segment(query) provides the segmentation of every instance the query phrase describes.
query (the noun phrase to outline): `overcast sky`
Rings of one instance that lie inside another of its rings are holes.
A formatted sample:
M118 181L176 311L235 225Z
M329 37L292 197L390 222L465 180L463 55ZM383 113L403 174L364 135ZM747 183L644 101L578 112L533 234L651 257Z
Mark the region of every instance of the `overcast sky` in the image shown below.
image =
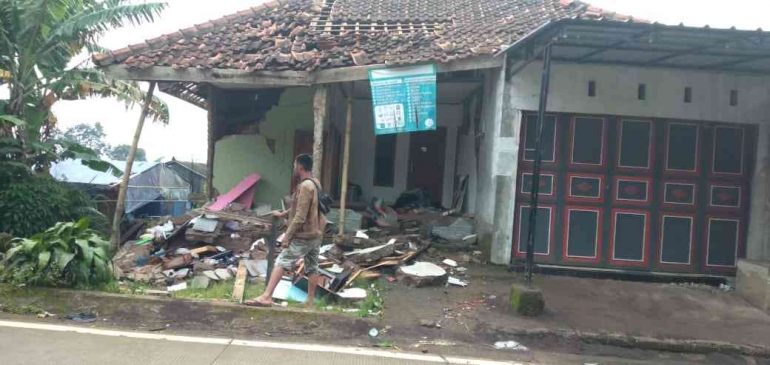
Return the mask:
M770 0L589 0L592 5L606 9L666 24L684 24L690 26L700 26L709 25L715 28L728 28L732 26L741 29L770 29ZM146 124L144 128L139 146L145 149L150 160L174 157L185 160L206 161L206 115L204 110L163 93L159 95L168 104L171 116L170 125ZM219 17L260 4L264 0L167 0L168 8L156 22L138 27L113 31L101 40L101 45L111 49L117 49ZM139 107L127 111L121 103L110 100L95 100L60 102L53 108L59 120L60 128L65 129L75 124L102 122L107 136L107 142L113 145L130 144L139 114Z

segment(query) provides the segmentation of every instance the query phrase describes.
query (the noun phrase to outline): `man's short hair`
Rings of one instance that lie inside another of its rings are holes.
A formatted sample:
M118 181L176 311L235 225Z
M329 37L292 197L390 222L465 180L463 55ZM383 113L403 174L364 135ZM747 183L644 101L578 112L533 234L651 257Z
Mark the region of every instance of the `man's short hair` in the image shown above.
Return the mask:
M296 163L300 166L307 172L311 172L313 168L313 157L308 154L301 154L296 157Z

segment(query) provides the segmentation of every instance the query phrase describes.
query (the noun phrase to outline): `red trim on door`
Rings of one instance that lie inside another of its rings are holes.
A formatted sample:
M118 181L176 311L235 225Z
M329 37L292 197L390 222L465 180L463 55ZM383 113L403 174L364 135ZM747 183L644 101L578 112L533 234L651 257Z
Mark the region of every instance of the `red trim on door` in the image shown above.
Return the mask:
M702 266L704 271L708 271L735 274L737 267L737 261L740 253L743 252L743 227L744 221L741 216L737 218L732 215L724 215L710 214L706 216L706 220L704 225L703 246L701 249L702 253ZM710 222L712 219L734 221L738 221L737 232L737 240L735 254L735 266L731 266L709 265L708 263L709 231Z
M742 127L730 125L715 125L712 127L711 140L711 155L709 158L708 174L710 179L741 179L746 178L748 168L746 159L747 129ZM716 152L716 131L721 128L726 129L736 129L741 130L742 134L741 149L740 148L741 164L741 173L722 173L714 172L714 167Z
M658 230L659 234L657 238L656 249L655 253L657 266L665 270L674 271L695 271L695 254L694 250L695 246L696 238L695 234L696 220L695 214L691 213L665 212L661 212L658 222ZM664 216L673 217L691 218L689 253L689 263L684 263L662 262L662 253L664 233Z
M612 190L613 194L612 198L614 203L618 205L630 205L647 206L651 204L652 200L652 179L649 177L645 177L619 176L615 176L613 180ZM618 198L619 190L619 182L621 181L644 182L646 185L646 200L642 201L638 200L624 200Z
M648 255L650 236L650 211L637 210L616 208L611 210L610 233L610 241L609 260L612 265L634 267L645 267L649 266L649 253ZM642 261L637 261L625 259L615 259L615 234L617 215L619 213L624 213L636 215L641 215L645 216L643 245L642 250Z
M663 147L664 151L663 170L666 175L691 176L695 177L700 175L700 171L701 161L700 154L703 137L702 133L702 129L698 124L674 121L674 122L665 123ZM668 164L670 125L675 124L694 126L696 128L695 169L694 171L688 171L668 169Z
M707 204L706 206L708 211L719 212L741 212L747 203L745 198L746 194L746 188L739 184L716 182L709 182L707 186ZM712 205L713 191L713 187L723 187L735 189L738 189L738 206Z
M553 162L544 158L548 156L543 156L542 165L544 167L557 167L560 154L560 145L561 147L560 139L561 135L559 125L559 115L553 114L546 114L545 117L553 117L555 122L554 131L554 145L553 152L554 150ZM534 161L525 159L526 148L527 124L527 117L534 115L532 114L522 113L521 139L523 143L521 145L520 162L527 167L531 167L534 165Z
M563 261L587 263L601 263L602 251L603 215L603 209L599 207L583 206L565 206L563 224L564 230L563 228L562 257ZM595 250L595 257L582 257L568 256L569 212L572 210L587 211L598 212Z
M557 171L543 170L540 175L545 175L552 176L552 188L550 194L538 193L539 198L548 201L553 201L556 199L557 189L556 191L558 185L557 181L558 173ZM516 187L518 197L528 199L532 196L529 192L523 192L523 179L525 174L530 174L534 173L530 170L521 171L519 175L518 183ZM543 181L541 176L541 182Z
M677 209L696 210L698 206L698 181L674 180L662 180L661 195L661 205L665 208L673 209ZM666 199L666 183L670 184L693 185L693 204L685 203L667 203L665 199Z
M600 170L605 169L607 165L608 155L607 137L608 131L606 118L602 117L588 116L573 116L570 118L569 153L567 157L567 163L570 168L592 170ZM577 118L586 119L598 119L602 121L602 139L601 164L599 165L579 163L573 163L573 158L575 126L575 122Z
M554 249L555 227L556 209L557 211L556 205L548 204L543 205L538 205L538 208L550 208L550 229L548 247L548 254L543 254L535 253L535 260L540 259L549 261L553 261ZM530 207L530 204L519 204L516 209L516 223L514 227L513 250L515 257L524 258L526 257L526 252L521 252L517 249L519 248L518 241L520 237L521 229L522 208Z
M604 196L606 175L583 173L567 173L565 180L565 200L569 202L604 203ZM594 197L572 196L571 191L573 177L592 179L599 179L599 196L595 198Z
M617 134L616 140L617 150L615 162L616 171L627 172L651 173L654 167L655 159L655 125L651 120L639 119L630 119L632 118L624 119L618 119ZM648 148L648 167L645 168L641 167L621 167L620 164L622 136L622 124L624 121L633 122L642 122L650 124L650 132Z

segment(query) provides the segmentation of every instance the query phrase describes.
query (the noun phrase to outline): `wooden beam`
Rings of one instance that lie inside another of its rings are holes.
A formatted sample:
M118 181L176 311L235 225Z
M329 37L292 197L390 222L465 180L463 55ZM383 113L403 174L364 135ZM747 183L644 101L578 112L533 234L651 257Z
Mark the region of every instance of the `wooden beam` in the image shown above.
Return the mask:
M372 65L348 67L315 71L311 75L312 84L319 84L364 80L368 80L368 70L384 68L388 66L382 64ZM437 72L441 73L472 70L477 69L484 69L501 67L503 64L503 57L475 57L467 59L454 61L447 63L437 63Z
M109 77L117 79L143 81L208 83L247 88L273 88L299 86L364 80L368 80L368 70L389 67L383 64L374 65L345 67L308 72L302 71L260 71L250 72L242 70L211 69L207 70L194 68L179 69L163 66L155 66L145 69L130 69L123 65L106 66L104 70ZM438 73L442 73L503 67L503 57L479 56L445 63L436 63Z
M329 89L328 85L319 85L314 88L313 110L314 118L313 151L313 176L319 179L321 178L322 165L323 161L323 143L324 127L326 123L327 107L328 103Z
M117 250L120 240L120 231L123 212L125 204L126 193L131 173L133 163L136 153L138 144L146 117L153 98L154 91L156 87L156 82L151 82L147 93L145 97L144 104L142 108L130 149L126 161L126 165L124 169L121 184L119 190L115 213L113 219L111 241L113 250Z
M216 122L215 97L216 91L215 87L210 86L208 96L206 100L208 125L207 132L207 159L206 182L207 186L206 193L206 197L210 202L213 198L214 190L213 184L214 180L214 164L216 135Z
M208 70L195 68L177 69L164 66L155 66L144 69L130 69L123 65L112 65L104 68L105 73L112 78L125 80L190 82L197 83L217 83L237 85L242 85L246 88L253 87L275 87L310 86L309 73L302 71L258 71L250 72L243 70L213 69Z

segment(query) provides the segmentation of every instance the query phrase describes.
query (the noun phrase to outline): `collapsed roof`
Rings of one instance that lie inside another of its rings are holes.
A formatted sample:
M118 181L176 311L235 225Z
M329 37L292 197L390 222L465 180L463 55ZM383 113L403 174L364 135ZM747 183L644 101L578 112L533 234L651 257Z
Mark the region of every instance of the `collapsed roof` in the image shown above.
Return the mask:
M281 0L263 4L256 7L127 47L94 56L94 62L101 67L122 65L135 71L159 66L185 70L190 68L253 71L306 71L376 64L399 65L427 62L443 63L483 55L491 56L550 21L572 18L634 22L632 17L607 12L575 0ZM205 97L203 90L193 83L163 83L160 88L202 107Z

